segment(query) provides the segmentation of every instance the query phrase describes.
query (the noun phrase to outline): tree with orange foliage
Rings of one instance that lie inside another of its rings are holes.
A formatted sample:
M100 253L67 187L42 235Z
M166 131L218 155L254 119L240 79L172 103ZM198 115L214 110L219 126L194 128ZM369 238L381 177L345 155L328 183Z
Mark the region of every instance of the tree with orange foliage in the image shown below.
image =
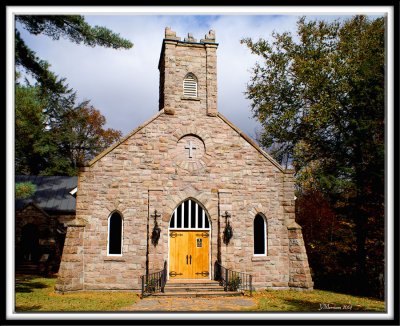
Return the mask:
M103 129L106 122L105 117L96 109L87 102L85 102L73 110L67 111L63 118L63 122L59 130L62 136L60 145L61 149L69 158L71 165L75 169L93 158L102 151L120 139L122 135L121 131L109 128Z

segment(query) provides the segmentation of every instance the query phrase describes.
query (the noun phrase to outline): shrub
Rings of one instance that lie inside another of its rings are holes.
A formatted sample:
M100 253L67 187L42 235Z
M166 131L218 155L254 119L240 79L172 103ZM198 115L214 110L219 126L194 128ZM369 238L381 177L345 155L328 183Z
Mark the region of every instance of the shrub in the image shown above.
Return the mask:
M229 291L237 291L241 284L241 278L238 276L236 276L232 278L228 281L227 287Z

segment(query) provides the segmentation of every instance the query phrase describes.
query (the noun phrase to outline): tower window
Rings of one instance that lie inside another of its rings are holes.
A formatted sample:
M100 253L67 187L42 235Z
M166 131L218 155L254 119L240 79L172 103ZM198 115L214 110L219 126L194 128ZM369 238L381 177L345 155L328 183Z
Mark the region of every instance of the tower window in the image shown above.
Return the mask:
M188 74L187 74L183 82L183 96L188 97L197 97L197 79L194 74L190 73Z

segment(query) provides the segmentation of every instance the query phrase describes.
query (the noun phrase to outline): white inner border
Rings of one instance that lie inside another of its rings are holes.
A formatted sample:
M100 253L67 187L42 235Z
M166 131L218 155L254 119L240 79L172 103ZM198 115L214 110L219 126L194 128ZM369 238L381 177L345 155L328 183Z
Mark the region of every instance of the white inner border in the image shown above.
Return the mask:
M394 289L393 285L394 271L394 246L393 242L394 212L394 174L393 157L394 114L394 6L362 6L294 6L290 7L278 6L239 6L235 7L215 6L202 7L196 6L191 7L179 6L142 7L130 6L113 7L101 6L96 7L62 6L57 7L45 6L6 6L6 111L6 158L6 185L7 189L6 206L6 240L7 244L6 249L6 320L80 320L84 319L121 320L141 319L152 320L177 320L197 319L206 320L210 319L219 320L239 319L244 320L266 320L270 319L277 320L394 320ZM386 299L387 313L301 313L280 313L234 314L224 313L208 315L204 314L188 313L176 314L170 313L130 314L120 313L58 313L54 314L28 313L15 313L14 309L15 305L14 248L15 213L14 182L15 178L14 167L14 97L14 35L14 14L26 14L39 13L60 13L99 14L154 15L158 13L167 14L235 14L239 15L250 14L260 15L265 14L323 14L327 15L342 14L385 14L387 18L387 96L387 137L386 178L387 182L386 195L386 227L387 235L386 242L387 248L386 255L387 284Z

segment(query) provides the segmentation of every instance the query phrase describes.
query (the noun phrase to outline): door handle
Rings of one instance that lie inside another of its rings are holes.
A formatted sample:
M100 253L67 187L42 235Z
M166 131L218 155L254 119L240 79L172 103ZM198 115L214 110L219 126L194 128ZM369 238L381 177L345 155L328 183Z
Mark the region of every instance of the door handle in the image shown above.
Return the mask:
M192 264L192 256L190 254L190 264Z
M186 255L186 264L188 264L188 255Z

